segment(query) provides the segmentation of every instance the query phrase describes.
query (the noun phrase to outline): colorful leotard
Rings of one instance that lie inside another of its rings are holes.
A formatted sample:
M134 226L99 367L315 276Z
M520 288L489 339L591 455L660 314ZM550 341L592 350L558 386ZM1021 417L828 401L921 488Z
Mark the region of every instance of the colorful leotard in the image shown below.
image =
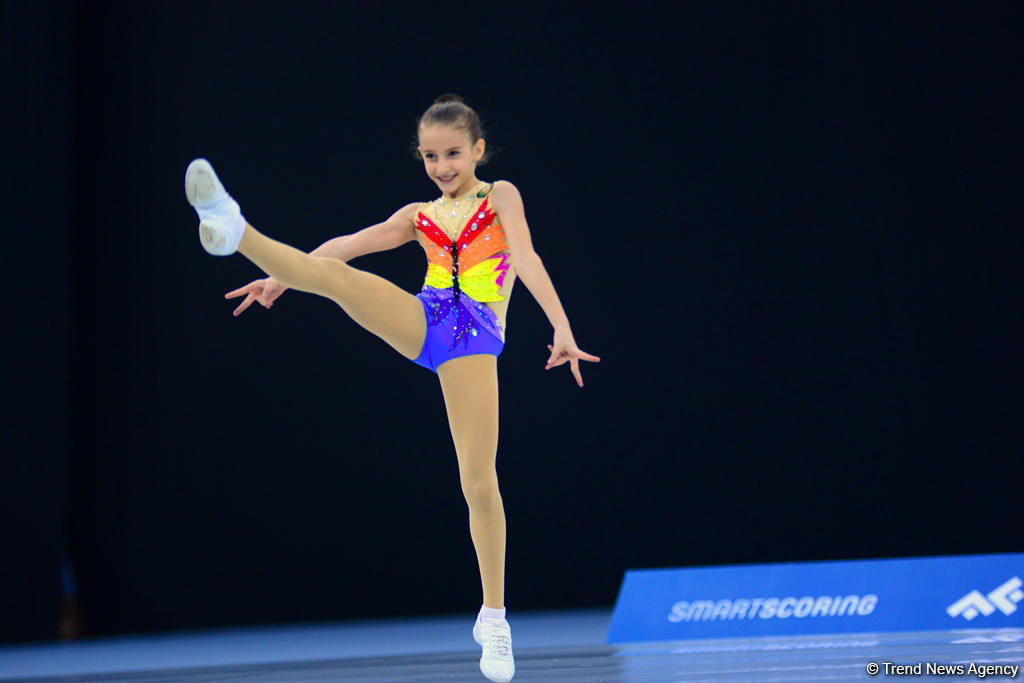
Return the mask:
M421 210L416 216L416 227L425 237L423 243L428 262L424 285L416 296L422 301L427 319L427 333L423 348L414 361L436 373L438 365L453 358L475 354L490 354L499 356L503 348L501 324L493 310L482 302L504 301L499 291L511 265L508 253L497 253L508 249L503 229L497 221L497 215L489 206L488 194L492 185L476 194L476 199L483 198L483 202L475 208L454 241Z

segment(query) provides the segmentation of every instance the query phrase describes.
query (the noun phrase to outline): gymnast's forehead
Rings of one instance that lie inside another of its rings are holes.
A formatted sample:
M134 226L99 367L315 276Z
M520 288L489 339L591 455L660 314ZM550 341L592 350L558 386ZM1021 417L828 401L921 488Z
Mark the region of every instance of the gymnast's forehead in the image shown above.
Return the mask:
M467 129L444 124L433 124L419 129L419 142L422 149L433 151L446 151L452 148L467 146L471 144L471 138Z

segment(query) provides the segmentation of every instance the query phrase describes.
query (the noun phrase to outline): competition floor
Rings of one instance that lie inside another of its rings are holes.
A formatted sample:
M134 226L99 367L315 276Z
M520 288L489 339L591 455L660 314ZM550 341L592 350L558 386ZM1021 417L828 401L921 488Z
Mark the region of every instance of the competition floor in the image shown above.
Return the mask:
M231 630L89 640L71 643L0 647L0 680L63 681L283 681L486 681L478 671L479 648L469 635L475 615L452 617ZM1024 661L1024 629L944 631L905 633L701 640L619 646L603 644L611 616L610 609L547 613L509 613L517 666L515 681L794 681L801 680L868 681L867 663L917 663L1019 665ZM1006 676L989 676L985 680L1005 680ZM976 676L955 677L977 680Z

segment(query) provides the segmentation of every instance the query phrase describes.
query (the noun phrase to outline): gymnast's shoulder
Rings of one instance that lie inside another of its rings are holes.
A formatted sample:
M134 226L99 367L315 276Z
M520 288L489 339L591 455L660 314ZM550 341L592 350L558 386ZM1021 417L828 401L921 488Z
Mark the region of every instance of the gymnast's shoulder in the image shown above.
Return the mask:
M491 206L497 215L499 224L501 225L514 262L518 265L523 263L535 254L529 229L526 219L521 195L514 184L506 180L495 181L491 194L492 198Z
M497 180L492 183L492 188L490 192L490 202L491 206L499 216L499 219L509 216L513 216L523 213L523 203L521 195L517 187L511 182L507 180Z
M407 204L394 213L389 220L398 220L415 226L418 214L431 202L422 202L418 201Z

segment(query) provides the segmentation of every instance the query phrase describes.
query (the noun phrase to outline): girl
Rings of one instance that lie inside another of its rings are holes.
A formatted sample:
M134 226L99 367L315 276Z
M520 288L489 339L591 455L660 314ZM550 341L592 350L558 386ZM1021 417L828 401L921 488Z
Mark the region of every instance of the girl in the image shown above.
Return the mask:
M382 223L333 239L308 254L264 236L246 222L236 201L225 191L209 163L198 158L188 166L185 182L187 199L199 213L201 243L210 254L223 255L240 252L270 276L227 294L225 298L246 297L233 314L241 314L255 299L268 309L287 287L331 298L355 321L393 347L398 353L438 374L458 461L462 490L469 507L470 529L481 575L483 604L473 629L474 640L482 646L481 671L491 681L510 681L515 671L504 605L505 519L495 468L498 433L498 391L496 361L504 346L504 329L509 295L517 276L523 280L552 323L554 335L545 369L568 363L579 387L583 386L578 362L601 360L577 348L565 313L539 256L533 250L520 193L510 181L482 182L475 175L476 166L485 162L486 147L477 114L456 95L443 95L419 118L417 152L429 177L443 193L433 202L407 204ZM422 290L414 296L376 275L350 267L346 261L361 255L395 248L415 239L426 252L428 267Z

